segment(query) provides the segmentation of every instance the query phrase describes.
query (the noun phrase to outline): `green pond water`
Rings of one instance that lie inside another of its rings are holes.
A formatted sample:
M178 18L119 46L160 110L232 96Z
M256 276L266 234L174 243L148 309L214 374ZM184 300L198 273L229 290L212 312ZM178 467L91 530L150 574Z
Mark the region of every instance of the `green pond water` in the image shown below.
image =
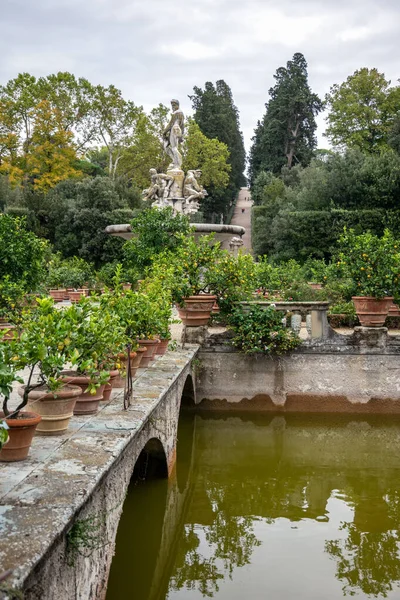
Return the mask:
M118 531L115 556L112 563L107 600L197 600L203 598L222 600L332 600L347 597L400 599L400 420L394 417L366 418L303 415L299 416L205 416L184 413L180 419L176 477L169 480L155 479L130 485Z

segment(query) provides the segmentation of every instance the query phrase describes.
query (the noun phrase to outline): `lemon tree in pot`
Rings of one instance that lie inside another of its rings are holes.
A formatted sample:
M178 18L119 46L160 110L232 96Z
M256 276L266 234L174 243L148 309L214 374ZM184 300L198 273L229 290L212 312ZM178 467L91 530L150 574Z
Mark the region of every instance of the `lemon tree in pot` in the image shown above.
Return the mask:
M2 406L3 410L0 416L0 460L9 462L18 460L22 460L27 457L36 426L40 420L40 416L29 412L21 412L26 404L22 402L17 408L13 410L9 408L8 404L14 383L18 382L22 383L22 379L17 376L13 352L9 343L2 342L0 345L0 396L2 399Z
M214 234L203 236L196 240L191 236L184 238L181 245L172 252L161 253L153 263L153 271L158 273L164 269L168 272L168 284L172 299L176 304L179 316L183 323L188 326L196 326L207 325L216 297L210 286L213 280L214 269L217 261L222 251L219 244L214 242Z
M19 392L23 399L22 404L41 416L41 420L37 427L37 433L44 435L57 435L63 433L67 429L80 390L77 386L69 385L62 381L61 374L65 364L71 359L72 352L71 339L71 321L68 310L64 311L56 309L51 298L38 298L36 308L24 312L21 321L21 331L19 339L10 343L16 367L20 369L27 368L29 373L27 383L20 388Z
M79 385L82 393L77 398L74 414L86 415L96 413L103 395L104 388L110 378L110 372L107 367L114 361L116 355L123 349L125 341L123 328L116 316L110 311L103 310L101 306L88 298L82 297L79 302L66 309L72 324L70 337L72 350L69 361L73 370L63 371L62 378L64 382Z
M400 277L400 244L389 230L385 230L383 236L379 237L369 232L359 235L352 230L345 230L339 240L339 248L336 265L339 271L346 276L352 279L355 293L352 299L361 325L369 327L378 327L384 325L390 307L393 302L393 296L398 302Z

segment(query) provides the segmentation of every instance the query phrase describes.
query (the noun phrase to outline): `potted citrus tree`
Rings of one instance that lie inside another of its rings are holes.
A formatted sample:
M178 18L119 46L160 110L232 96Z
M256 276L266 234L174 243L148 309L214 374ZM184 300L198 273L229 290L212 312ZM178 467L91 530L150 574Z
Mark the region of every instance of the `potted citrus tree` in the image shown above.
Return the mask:
M105 386L110 379L110 370L104 366L109 367L117 354L124 348L125 342L124 331L116 316L109 311L104 311L100 305L93 302L90 298L82 297L78 303L72 305L67 309L69 318L71 322L70 341L72 350L69 361L73 369L62 371L62 380L66 383L78 385L81 389L81 393L77 398L74 414L85 415L95 414L102 399Z
M337 266L340 271L352 279L356 293L352 298L361 325L369 327L378 327L384 325L390 307L393 302L393 295L397 300L399 293L400 271L400 244L389 230L385 230L383 236L379 237L369 232L359 235L352 230L345 230L339 240L339 248Z
M18 340L11 342L10 346L14 354L15 365L20 369L27 368L29 373L27 383L20 388L19 392L23 399L21 407L27 406L42 417L37 429L37 433L44 435L58 435L65 432L72 416L76 400L80 393L80 388L65 382L61 379L61 373L66 362L70 361L72 354L72 348L70 339L72 325L68 310L57 310L51 298L37 298L37 307L23 313L21 323L21 332Z
M17 374L13 352L10 343L4 342L0 342L0 395L2 398L2 411L0 414L0 461L11 462L25 459L28 455L35 430L41 419L40 415L30 412L21 410L26 406L27 402L25 398L15 409L10 409L8 404L14 383L24 381Z

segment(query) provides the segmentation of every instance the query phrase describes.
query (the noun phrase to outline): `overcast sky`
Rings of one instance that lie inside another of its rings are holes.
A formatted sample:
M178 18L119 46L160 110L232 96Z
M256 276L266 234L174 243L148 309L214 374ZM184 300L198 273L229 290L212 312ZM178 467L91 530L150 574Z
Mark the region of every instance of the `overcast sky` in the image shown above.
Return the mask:
M167 104L172 97L179 98L185 114L189 114L191 107L188 97L195 85L203 87L205 82L223 79L231 86L235 102L240 112L241 124L247 149L257 121L262 116L275 71L297 52L302 52L308 62L310 86L323 97L333 83L340 83L357 69L365 66L378 68L394 83L399 77L400 0L392 0L217 0L0 0L1 29L0 44L0 84L23 71L39 76L59 71L68 71L87 78L94 84L113 84L122 90L123 95L148 110L160 102ZM322 136L325 120L321 117L319 121L319 146L326 146L327 142Z

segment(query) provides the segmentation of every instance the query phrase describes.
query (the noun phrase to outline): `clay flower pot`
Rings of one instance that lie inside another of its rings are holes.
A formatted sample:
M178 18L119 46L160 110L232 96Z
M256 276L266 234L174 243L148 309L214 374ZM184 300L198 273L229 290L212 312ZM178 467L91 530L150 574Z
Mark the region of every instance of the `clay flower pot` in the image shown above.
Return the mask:
M133 379L136 376L137 370L142 360L143 355L146 349L139 348L138 350L130 353L131 374ZM114 379L113 387L118 388L124 388L126 380L126 374L123 377L120 373L119 376ZM120 353L118 356L118 360L124 364L122 371L126 373L126 353Z
M49 436L60 435L64 433L67 429L75 407L76 399L81 393L81 387L74 385L66 385L55 393L51 392L44 386L31 391L28 396L28 403L27 407L32 409L41 416L41 420L36 429L37 434ZM23 396L25 386L21 386L17 393Z
M367 327L383 327L388 314L390 305L393 303L393 297L386 297L379 300L373 297L364 296L366 297L351 297L355 307L357 315L362 326Z
M60 379L66 384L81 387L81 394L76 397L76 402L73 414L76 415L87 415L96 414L98 410L100 401L103 399L103 395L105 384L98 387L95 394L86 391L91 378L80 374L78 375L76 371L63 371Z
M400 317L400 306L393 303L389 306L388 316L391 317Z
M119 375L119 371L116 369L111 371L110 372L110 378L108 382L106 383L104 388L102 401L105 402L110 400L111 394L113 387L118 387L113 385L113 382L117 379Z
M146 349L143 353L142 358L140 364L140 368L144 368L148 367L150 363L154 358L159 342L159 339L148 339L144 340L138 340L139 346Z
M64 299L66 291L65 289L50 289L49 292L50 296L54 299L55 302L62 302Z
M177 306L179 316L185 326L204 326L208 324L213 306L216 300L216 295L210 295L202 294L195 296L191 296L183 299L184 305L183 307Z
M5 319L1 318L0 321L0 341L8 341L13 339L17 336L17 332L15 330L15 326L5 321Z
M168 345L170 340L168 339L160 339L158 346L157 344L155 355L161 355L161 356L165 354L168 348Z
M6 422L9 427L8 433L9 435L9 440L2 448L0 452L0 461L7 462L11 462L23 460L27 458L34 434L37 426L40 422L42 417L40 415L30 412L20 412L17 419L6 419ZM0 411L0 418L4 418L4 413Z
M69 301L70 299L71 303L75 303L79 301L82 296L86 296L86 294L84 290L74 290L72 291L68 291Z

